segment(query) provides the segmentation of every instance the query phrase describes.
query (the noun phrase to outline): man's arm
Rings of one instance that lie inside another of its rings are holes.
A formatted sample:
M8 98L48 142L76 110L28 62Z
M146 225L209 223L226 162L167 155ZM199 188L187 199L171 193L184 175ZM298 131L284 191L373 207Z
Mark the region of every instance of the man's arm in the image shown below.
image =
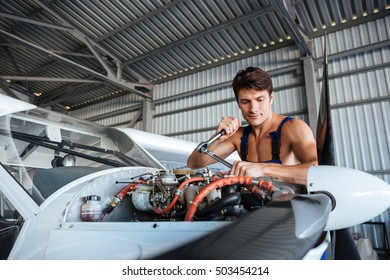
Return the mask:
M232 168L230 172L231 175L245 176L252 177L270 177L276 180L291 183L303 185L307 185L307 178L309 167L317 165L314 161L309 163L300 164L294 165L285 165L270 163L253 163L242 161L235 161Z
M312 132L309 126L302 120L296 118L289 124L290 126L285 125L287 129L283 132L284 137L285 135L286 140L290 145L292 151L297 159L301 164L306 164L318 165L317 148L316 141Z

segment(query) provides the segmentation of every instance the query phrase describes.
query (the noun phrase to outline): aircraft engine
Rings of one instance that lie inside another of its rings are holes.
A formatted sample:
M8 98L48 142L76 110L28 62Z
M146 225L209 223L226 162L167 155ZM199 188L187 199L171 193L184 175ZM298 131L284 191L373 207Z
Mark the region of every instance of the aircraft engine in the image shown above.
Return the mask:
M229 221L234 220L246 213L266 205L276 200L283 200L297 194L298 196L302 194L314 195L319 193L327 195L332 203L332 209L325 230L334 230L348 227L362 223L380 214L390 206L390 188L387 183L368 173L352 169L332 166L314 166L309 169L307 187L288 184L266 177L260 178L233 176L217 172L212 172L208 168L197 172L185 169L179 170L156 170L136 176L127 182L115 183L115 191L112 185L107 185L104 191L95 193L85 192L85 197L99 196L102 200L88 201L91 205L101 204L102 218L98 221L223 221ZM369 205L369 207L361 207L361 205ZM119 187L119 183L123 186Z
M110 213L120 204L125 197L131 197L125 201L127 206L125 211L123 207L113 212L122 212L115 217L124 216L123 212L127 211L127 219L139 221L162 220L175 220L179 221L186 220L202 221L213 220L231 220L249 211L263 206L265 202L272 199L272 195L269 191L272 184L266 181L254 182L255 187L252 182L247 182L241 177L241 179L218 173L212 173L208 168L199 173L189 170L162 170L154 174L149 174L138 178L124 187L115 197L111 198L105 208L103 205L103 217L108 220L112 220ZM189 209L196 212L190 218L186 216ZM267 185L267 187L262 189L262 184ZM244 186L248 183L250 186Z

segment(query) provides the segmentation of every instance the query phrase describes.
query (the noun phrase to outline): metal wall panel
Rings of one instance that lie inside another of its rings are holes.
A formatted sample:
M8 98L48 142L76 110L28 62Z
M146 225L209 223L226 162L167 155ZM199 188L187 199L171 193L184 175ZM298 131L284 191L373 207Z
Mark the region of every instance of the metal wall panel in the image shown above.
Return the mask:
M154 93L154 100L156 100L172 96L185 92L225 82L230 82L238 71L252 65L261 67L267 71L285 67L296 64L299 60L300 56L299 50L294 45L279 49L233 62L225 65L212 68L207 70L166 82L158 85Z
M374 49L358 49L368 44L374 44L390 40L390 22L388 17L372 22L334 33L328 35L328 44L330 57L334 54L349 51L349 55L329 60L329 76L330 100L332 111L332 120L334 132L336 161L337 165L360 169L368 172L390 174L390 89L389 83L390 79L390 45ZM319 57L323 51L323 37L314 40L315 51ZM318 73L319 81L323 71L320 67ZM319 89L323 85L319 83Z
M328 42L328 52L330 56L334 54L343 52L374 44L380 42L384 41L389 40L390 34L390 17L385 17L367 23L354 26L350 28L336 32L327 34ZM322 57L324 52L323 51L323 43L324 37L322 36L314 39L314 50L313 55L316 57ZM357 65L361 65L360 63L371 63L368 61L360 61L359 64Z
M365 105L353 106L349 106L344 108L334 109L332 113L336 161L336 165L343 166L366 171L377 174L377 173L386 172L390 173L390 128L389 124L390 116L390 101L370 103Z
M166 115L154 118L154 122L153 131L159 134L164 134L173 136L178 138L197 142L206 140L214 131L214 129L223 116L235 116L244 121L239 110L230 86L202 94L185 98L181 100L168 102L169 104L164 103L156 106L156 112L159 110L164 111ZM275 98L273 108L275 112L297 117L307 121L307 104L304 93L304 86L300 85L278 91L276 86ZM284 74L274 78L274 80L285 79L290 74ZM185 110L177 114L168 114L168 112L177 110L180 108ZM192 133L197 130L201 130L197 133ZM222 104L217 104L219 100ZM227 99L232 101L225 102ZM209 106L210 103L214 105Z
M327 39L330 58L335 57L329 61L329 82L332 124L333 126L335 155L336 165L362 170L373 174L390 183L390 67L390 19L386 17L341 31L329 34ZM363 237L369 238L374 248L378 248L380 258L390 258L389 251L385 252L386 246L390 237L390 208L367 223L355 226L350 229L355 238ZM322 57L324 37L314 39L315 52L318 57ZM323 70L320 68L318 72L319 81ZM323 85L319 83L319 89ZM366 47L372 45L371 49Z
M131 117L132 112L125 112L124 114L116 115L116 119L113 116L103 117L106 113L107 114L115 115L115 111L123 110L130 107L141 104L143 99L141 97L133 95L124 95L117 98L95 104L93 105L69 112L69 115L77 118L84 119L97 118L95 121L99 123L103 123L108 126L117 126L117 124L126 121L130 123ZM100 119L99 116L103 116Z

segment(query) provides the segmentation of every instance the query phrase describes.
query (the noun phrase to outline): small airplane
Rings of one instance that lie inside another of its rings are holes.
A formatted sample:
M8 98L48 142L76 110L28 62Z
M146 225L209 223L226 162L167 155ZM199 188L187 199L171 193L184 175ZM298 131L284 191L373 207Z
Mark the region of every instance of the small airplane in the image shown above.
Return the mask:
M330 243L329 231L345 228L362 223L378 215L390 207L390 186L382 180L362 171L337 166L314 166L309 169L307 185L301 193L302 186L296 186L269 178L258 178L230 176L225 173L234 156L221 163L196 171L186 168L186 158L199 144L126 128L112 128L70 117L0 94L0 259L57 259L126 259L320 259ZM205 152L211 140L201 143L199 150Z

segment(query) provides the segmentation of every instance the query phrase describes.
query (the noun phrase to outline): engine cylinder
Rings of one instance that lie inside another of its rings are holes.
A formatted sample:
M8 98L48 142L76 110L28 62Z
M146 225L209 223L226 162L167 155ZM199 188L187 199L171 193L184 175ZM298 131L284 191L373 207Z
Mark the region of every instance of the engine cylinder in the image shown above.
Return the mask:
M153 186L143 185L138 185L133 192L131 196L131 199L134 206L137 210L145 212L151 212L153 211L153 207L150 201L151 199L151 194L153 190Z

